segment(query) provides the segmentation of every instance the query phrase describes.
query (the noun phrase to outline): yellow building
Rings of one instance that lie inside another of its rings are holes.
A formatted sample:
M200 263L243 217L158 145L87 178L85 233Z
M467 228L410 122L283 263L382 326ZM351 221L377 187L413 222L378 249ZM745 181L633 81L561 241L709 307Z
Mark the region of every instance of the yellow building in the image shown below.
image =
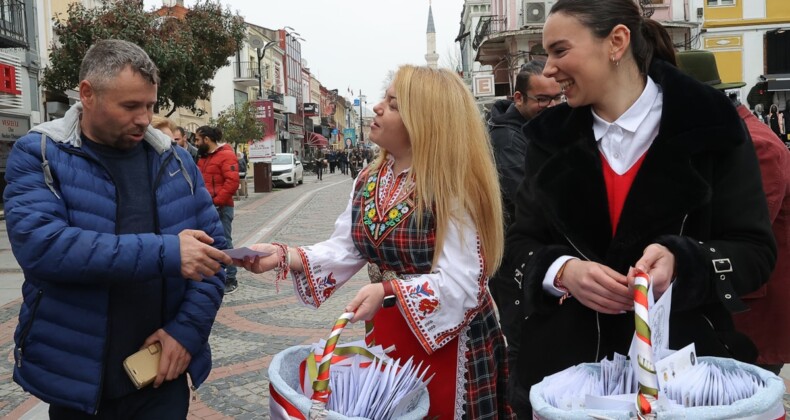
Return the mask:
M760 91L764 92L764 100L778 105L781 110L788 107L790 84L790 0L698 0L697 14L704 16L703 28L700 35L699 47L714 52L722 81L727 82L743 81L747 84L740 92L743 104L747 104L747 95L752 101Z

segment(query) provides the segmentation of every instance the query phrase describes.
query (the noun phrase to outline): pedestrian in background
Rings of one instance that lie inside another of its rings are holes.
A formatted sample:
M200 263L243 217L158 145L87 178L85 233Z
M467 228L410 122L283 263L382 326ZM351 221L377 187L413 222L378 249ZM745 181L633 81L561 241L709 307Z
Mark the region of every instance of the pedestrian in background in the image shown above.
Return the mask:
M743 297L744 302L749 306L749 310L734 315L736 327L751 338L756 343L759 354L757 361L758 365L778 375L785 363L790 362L790 336L775 333L779 331L790 331L790 311L786 304L790 297L790 258L778 258L776 266L768 282L758 290ZM767 199L769 215L777 245L777 256L790 256L790 153L780 139L761 121L754 115L731 93L730 97L746 127L755 148L759 163L762 177L762 183ZM679 68L696 79L722 91L745 86L744 82L722 83L714 83L720 79L714 55L711 51L692 50L679 52L677 56Z
M514 218L514 206L513 201L518 187L523 180L527 141L522 132L523 125L546 109L560 103L562 98L560 86L554 79L543 76L544 62L534 60L523 64L516 78L513 100L499 100L493 105L488 125L503 199L504 221L505 232ZM507 275L501 276L493 275L489 285L499 313L503 331L507 338L509 360L514 361L517 354L518 342L518 330L510 327L516 318L523 318L519 298L511 294L500 294L501 289L497 287L499 282L514 282L513 276Z
M517 196L515 221L508 232L503 272L509 272L524 285L521 294L528 318L521 320L521 343L515 373L519 383L511 400L521 417L530 418L529 389L544 377L583 362L597 362L616 353L627 354L634 332L632 265L650 274L656 299L673 285L668 347L676 350L694 342L698 354L728 357L754 363L757 350L747 337L735 331L730 312L746 309L739 297L756 290L767 281L777 257L757 160L737 112L725 95L677 70L671 39L659 22L642 16L638 5L631 0L557 0L544 26L543 43L548 55L544 75L558 80L568 103L546 110L524 127L530 143L527 153L526 176Z
M330 150L327 155L327 157L329 168L329 173L333 174L335 171L337 164L337 154L334 150Z
M768 123L764 110L763 105L759 103L755 105L753 115L762 123L767 125Z
M197 148L189 141L189 137L187 133L183 127L177 126L174 132L174 138L177 144L181 147L188 151L192 157L196 164L199 158L199 157Z
M246 198L248 197L248 187L246 179L247 171L247 161L245 157L245 154L241 152L237 152L237 157L239 172L239 185L238 194Z
M428 387L430 399L429 418L511 418L511 411L504 397L507 378L504 341L487 288L487 277L496 270L502 253L503 239L500 196L492 153L473 97L460 78L450 70L405 66L399 69L382 102L376 105L369 138L382 149L377 159L361 172L355 183L348 207L338 218L331 239L308 247L288 247L283 244L257 244L253 248L273 255L243 262L246 269L259 273L279 267L279 280L292 270L298 297L305 306L318 307L367 263L372 283L363 287L345 309L356 312L352 321L373 320L376 342L385 348L394 345L391 357L427 364L434 376Z
M346 175L347 175L348 171L348 151L346 150L342 150L338 152L338 163L340 167L341 174Z
M317 181L322 181L322 178L325 161L325 155L321 149L316 149L314 156L315 169L317 177Z
M79 101L60 119L40 124L16 142L8 160L4 195L6 222L12 249L25 275L19 321L14 336L14 382L49 405L51 419L187 418L190 391L185 373L189 373L193 389L200 386L209 374L212 359L207 339L222 299L224 273L219 262L230 263L230 258L216 248L225 248L221 224L197 169L186 151L173 146L171 139L149 126L157 99L158 69L141 48L124 40L97 41L86 53L80 69ZM142 348L158 342L161 346L161 357L153 386L137 390L122 366L124 359Z
M772 104L770 107L768 117L769 125L771 129L780 139L784 140L783 132L781 123L782 119L776 104Z
M155 115L152 117L151 126L156 129L159 130L169 138L170 138L175 145L177 145L174 132L176 132L177 128L176 124L168 118Z
M239 162L230 145L222 142L222 132L219 128L208 126L201 126L195 131L196 144L201 157L197 163L208 191L211 196L222 223L226 243L228 248L233 248L232 231L232 224L234 216L234 202L233 198L239 186ZM233 264L225 267L226 272L225 293L230 294L234 293L238 287L236 275L237 269Z
M355 179L362 168L363 164L363 159L362 155L358 149L354 149L351 153L350 161L351 173L351 177Z

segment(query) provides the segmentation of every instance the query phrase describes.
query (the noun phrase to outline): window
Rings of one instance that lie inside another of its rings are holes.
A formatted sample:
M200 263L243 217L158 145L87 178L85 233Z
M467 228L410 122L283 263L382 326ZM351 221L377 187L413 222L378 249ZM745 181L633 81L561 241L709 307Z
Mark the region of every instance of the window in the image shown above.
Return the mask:
M735 0L707 0L707 5L710 6L730 6L735 4Z

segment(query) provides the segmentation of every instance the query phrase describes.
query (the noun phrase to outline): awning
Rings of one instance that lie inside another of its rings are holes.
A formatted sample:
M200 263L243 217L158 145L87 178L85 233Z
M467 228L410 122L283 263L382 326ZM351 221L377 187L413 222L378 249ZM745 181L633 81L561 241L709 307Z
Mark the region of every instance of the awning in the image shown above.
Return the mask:
M764 76L767 82L767 91L790 91L790 74L768 74Z
M310 132L306 132L307 135L306 140L308 145L316 147L328 147L328 140L323 135L316 133Z

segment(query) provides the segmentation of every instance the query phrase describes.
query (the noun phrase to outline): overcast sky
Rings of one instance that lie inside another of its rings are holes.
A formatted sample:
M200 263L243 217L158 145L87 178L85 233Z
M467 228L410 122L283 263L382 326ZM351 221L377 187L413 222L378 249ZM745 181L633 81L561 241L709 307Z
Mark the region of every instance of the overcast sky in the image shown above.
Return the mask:
M338 90L340 94L350 98L349 86L355 98L361 89L370 108L383 94L383 82L389 70L396 70L400 64L425 64L427 23L429 0L221 0L233 10L238 11L247 22L273 29L289 26L307 40L302 45L302 58L307 60L310 69L325 87ZM438 65L450 67L448 57L457 46L454 40L458 33L463 0L433 0L432 9L437 36L436 49L440 56ZM147 9L163 5L163 0L144 0ZM196 1L185 0L185 6L190 7Z

